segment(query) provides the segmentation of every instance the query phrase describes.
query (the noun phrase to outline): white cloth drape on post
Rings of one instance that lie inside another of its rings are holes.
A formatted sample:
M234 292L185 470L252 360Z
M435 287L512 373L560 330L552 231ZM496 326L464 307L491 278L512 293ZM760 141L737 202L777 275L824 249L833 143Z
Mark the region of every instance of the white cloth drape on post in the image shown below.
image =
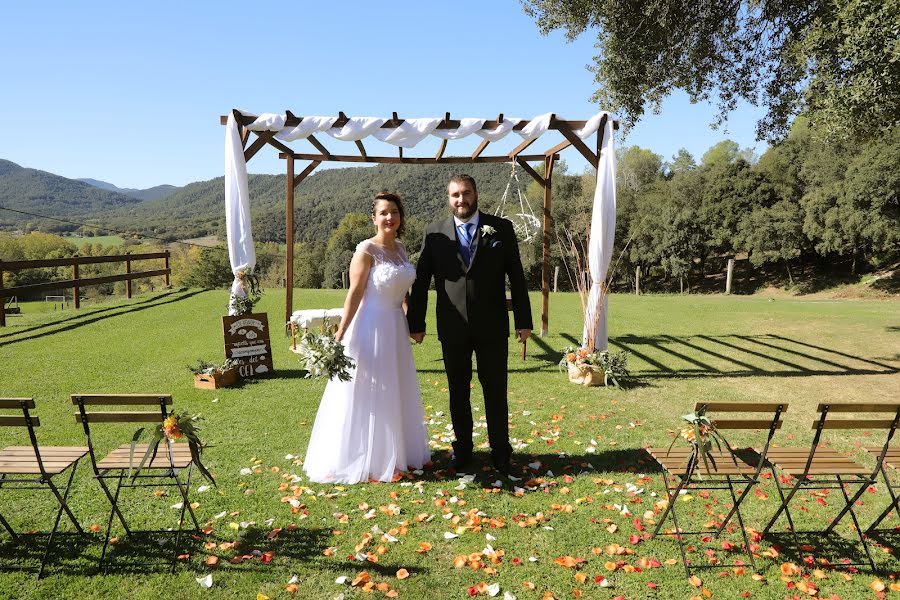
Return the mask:
M616 206L615 173L615 154L613 134L613 120L611 116L606 121L599 161L593 207L588 253L589 269L592 283L586 307L583 335L583 346L588 343L592 327L595 349L600 350L608 350L608 331L607 327L608 297L605 286L614 246ZM579 133L580 137L593 126L594 132L599 128L599 118L595 124L592 118Z
M231 289L231 298L246 295L236 274L241 270L255 267L256 261L250 218L247 168L238 126L233 113L228 116L225 144L225 205L227 244L231 268L235 277ZM233 302L229 301L229 315L235 314Z

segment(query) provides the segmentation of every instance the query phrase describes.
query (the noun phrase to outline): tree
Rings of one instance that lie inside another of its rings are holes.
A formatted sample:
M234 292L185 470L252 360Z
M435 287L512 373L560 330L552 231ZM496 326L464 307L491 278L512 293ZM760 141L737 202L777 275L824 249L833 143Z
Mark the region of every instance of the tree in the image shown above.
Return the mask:
M722 123L740 100L767 107L769 112L757 125L757 139L778 140L786 136L791 119L805 110L814 124L822 123L822 131L834 137L871 137L900 123L900 67L896 44L900 30L900 0L829 0L741 1L733 2L661 0L654 4L624 0L521 0L526 13L535 19L542 34L562 28L570 41L589 29L596 30L598 53L590 67L599 87L591 100L620 114L627 127L637 122L648 106L657 111L663 99L676 89L684 90L693 101L705 101L715 94L719 112L717 124Z
M341 220L337 227L332 233L328 240L324 269L324 288L342 288L342 273L348 270L352 257L357 245L362 241L372 236L373 232L371 219L369 215L357 213L348 213Z
M686 149L681 148L666 166L668 173L673 175L694 170L697 166L693 157Z

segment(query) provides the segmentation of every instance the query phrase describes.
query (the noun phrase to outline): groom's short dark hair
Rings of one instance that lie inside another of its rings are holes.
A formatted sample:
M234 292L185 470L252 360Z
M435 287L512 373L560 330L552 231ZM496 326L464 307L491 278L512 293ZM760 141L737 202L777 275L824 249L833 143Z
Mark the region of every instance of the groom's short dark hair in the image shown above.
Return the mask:
M455 182L459 184L464 182L470 184L473 190L477 195L477 185L474 178L467 174L454 174L449 180L448 184Z

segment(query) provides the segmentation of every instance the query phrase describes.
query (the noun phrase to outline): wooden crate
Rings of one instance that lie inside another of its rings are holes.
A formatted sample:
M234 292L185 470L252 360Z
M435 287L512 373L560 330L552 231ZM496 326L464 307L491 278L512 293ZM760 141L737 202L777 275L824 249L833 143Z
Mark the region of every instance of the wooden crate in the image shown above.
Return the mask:
M195 374L194 379L194 384L196 388L203 389L216 389L233 385L237 382L238 376L237 369L229 369L229 370L218 372L218 371L211 374Z

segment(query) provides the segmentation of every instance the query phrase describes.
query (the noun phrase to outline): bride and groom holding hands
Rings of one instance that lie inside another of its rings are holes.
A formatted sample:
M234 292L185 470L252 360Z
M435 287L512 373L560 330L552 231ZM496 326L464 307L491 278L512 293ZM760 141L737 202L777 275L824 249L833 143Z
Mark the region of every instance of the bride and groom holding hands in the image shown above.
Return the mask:
M357 245L350 267L350 283L337 336L356 365L351 381L329 380L314 423L303 467L311 482L354 483L372 480L391 481L399 472L422 467L431 460L418 382L408 337L420 344L425 339L428 292L433 279L437 293L437 327L448 383L450 412L455 439L450 467L460 472L471 465L473 446L473 423L470 395L474 353L483 394L493 467L508 476L512 451L508 431L507 374L509 325L505 285L508 277L516 333L524 342L531 334L532 320L525 278L512 225L508 220L479 211L476 181L468 175L455 175L448 184L449 217L427 227L417 266L412 266L398 237L403 233L405 213L400 198L390 193L378 193L371 206L375 235Z

